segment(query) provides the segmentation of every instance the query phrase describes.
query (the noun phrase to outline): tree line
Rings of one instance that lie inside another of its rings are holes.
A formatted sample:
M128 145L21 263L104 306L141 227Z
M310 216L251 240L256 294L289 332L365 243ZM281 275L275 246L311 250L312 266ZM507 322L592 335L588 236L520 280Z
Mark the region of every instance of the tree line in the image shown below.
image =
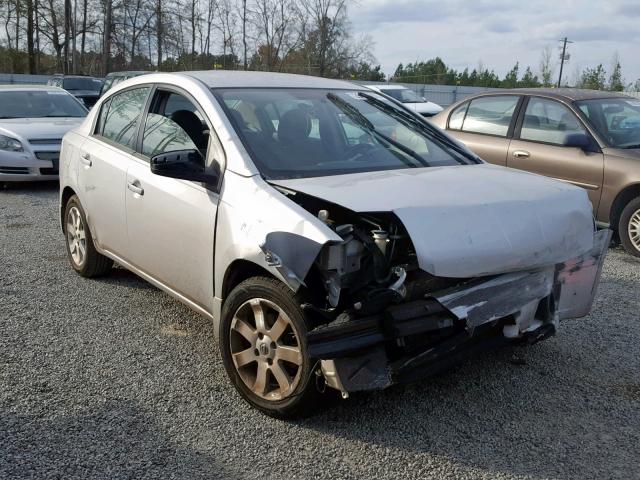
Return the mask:
M0 0L0 71L14 73L48 74L55 73L77 73L99 75L121 70L152 70L169 71L203 69L242 69L302 73L327 77L367 80L381 80L385 78L371 51L372 43L369 36L355 37L351 31L347 9L349 0Z
M502 78L480 62L478 66L471 71L468 67L461 71L446 65L444 61L439 57L425 61L410 63L406 65L399 64L391 80L404 83L413 83L470 86L498 88L528 88L557 86L558 79L555 75L555 66L552 60L552 52L549 47L543 50L537 72L528 66L523 70L518 61ZM640 91L640 79L633 84L626 84L622 76L622 70L619 58L616 53L612 61L609 75L602 64L577 72L571 80L566 75L563 79L562 86L568 86L591 89L620 91L626 90Z

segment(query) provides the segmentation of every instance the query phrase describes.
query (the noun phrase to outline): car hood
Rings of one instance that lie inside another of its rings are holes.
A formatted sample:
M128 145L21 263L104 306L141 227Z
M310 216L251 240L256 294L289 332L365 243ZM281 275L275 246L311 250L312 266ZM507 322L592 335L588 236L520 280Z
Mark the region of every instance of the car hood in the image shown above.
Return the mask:
M0 119L0 133L21 137L25 140L31 138L50 138L61 139L69 130L78 126L84 121L84 117L63 117L59 118L36 118L14 119Z
M403 105L412 110L418 113L434 115L442 111L443 109L442 107L434 103L430 102L420 102L418 103L404 103Z
M410 236L416 251L420 268L436 276L462 278L490 275L551 265L579 256L592 248L594 228L591 206L585 190L540 176L491 165L478 165L398 170L311 178L271 181L272 184L328 201L357 212L392 212L400 219Z

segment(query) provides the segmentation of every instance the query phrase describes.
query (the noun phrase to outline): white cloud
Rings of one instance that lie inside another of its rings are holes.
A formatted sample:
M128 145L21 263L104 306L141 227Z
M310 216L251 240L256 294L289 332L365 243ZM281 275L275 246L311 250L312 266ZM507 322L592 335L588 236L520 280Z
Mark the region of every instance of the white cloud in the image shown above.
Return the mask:
M593 66L602 63L608 71L615 52L619 54L625 79L630 82L640 78L640 62L637 50L640 34L638 23L640 15L640 1L583 1L531 0L527 3L515 1L413 0L363 0L349 13L355 32L369 34L375 42L374 54L387 74L392 74L399 63L407 63L440 56L447 64L455 68L474 67L481 61L502 76L519 60L523 70L528 64L537 72L542 49L549 45L556 51L560 39L565 36L574 41L570 46L571 60L566 70L574 72L576 64L582 67Z

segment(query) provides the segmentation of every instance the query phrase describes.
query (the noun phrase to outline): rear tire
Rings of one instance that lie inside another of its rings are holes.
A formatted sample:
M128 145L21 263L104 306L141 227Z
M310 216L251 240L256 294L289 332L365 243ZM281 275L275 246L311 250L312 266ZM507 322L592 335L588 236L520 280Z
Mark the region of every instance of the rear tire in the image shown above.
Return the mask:
M92 237L83 208L77 196L74 195L70 197L65 206L63 226L66 241L65 243L68 257L72 267L80 275L88 278L101 276L109 272L114 262L109 258L99 253L95 248Z
M618 228L618 234L620 238L620 241L627 252L635 256L640 257L640 197L629 202L623 210L620 217Z
M327 404L332 392L321 393L317 388L315 371L319 365L317 360L309 358L307 351L306 336L308 325L300 301L283 283L269 277L254 277L240 283L229 295L223 306L220 329L219 342L223 363L231 381L244 400L267 415L278 418L288 418L305 417L316 413Z

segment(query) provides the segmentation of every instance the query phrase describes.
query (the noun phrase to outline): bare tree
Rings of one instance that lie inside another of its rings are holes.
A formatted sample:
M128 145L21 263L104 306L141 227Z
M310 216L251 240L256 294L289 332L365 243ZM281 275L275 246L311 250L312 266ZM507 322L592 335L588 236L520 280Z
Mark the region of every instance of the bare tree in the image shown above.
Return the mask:
M552 62L552 52L551 48L547 46L543 50L541 55L540 66L540 76L543 86L547 87L551 87L553 83L554 68Z

